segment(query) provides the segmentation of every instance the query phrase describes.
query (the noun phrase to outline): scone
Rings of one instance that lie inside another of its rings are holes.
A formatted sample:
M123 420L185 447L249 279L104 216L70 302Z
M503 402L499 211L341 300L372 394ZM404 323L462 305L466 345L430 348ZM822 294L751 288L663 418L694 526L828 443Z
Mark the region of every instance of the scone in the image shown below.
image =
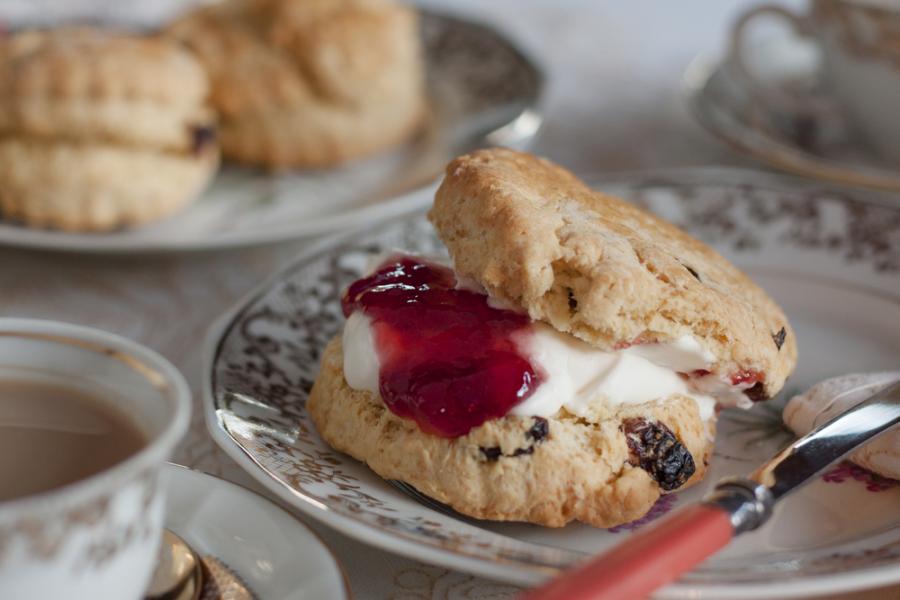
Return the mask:
M900 380L900 372L855 373L839 376L822 381L803 393L795 396L786 404L783 414L784 423L799 436L805 435L815 428L844 412L869 396ZM881 476L900 481L900 431L892 431L885 434L852 453L849 458L854 463Z
M17 220L31 226L77 231L97 231L139 225L167 216L185 206L203 189L218 164L213 113L206 103L208 88L205 72L191 54L169 40L112 33L86 28L23 32L0 38L0 160L0 209L4 218Z
M384 258L369 275L349 286L342 300L346 323L342 334L327 346L307 407L321 435L330 445L363 461L384 478L400 480L472 517L560 526L575 520L606 528L642 517L661 496L701 480L711 457L717 406L746 406L775 394L796 364L794 333L781 310L762 290L716 252L670 224L619 199L592 191L566 170L527 154L494 148L461 157L450 163L429 217L452 257L452 267L432 258L398 255Z
M226 159L273 169L288 168L328 167L389 148L409 138L423 122L425 107L424 68L415 12L390 0L229 0L188 14L168 27L168 33L194 50L206 67L212 82L212 99L220 118L222 148Z

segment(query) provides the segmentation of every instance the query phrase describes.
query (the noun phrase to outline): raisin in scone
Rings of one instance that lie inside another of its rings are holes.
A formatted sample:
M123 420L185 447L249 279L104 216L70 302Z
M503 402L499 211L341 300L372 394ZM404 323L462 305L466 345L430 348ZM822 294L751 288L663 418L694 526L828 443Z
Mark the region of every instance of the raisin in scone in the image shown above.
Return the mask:
M530 155L504 150L486 150L456 159L449 165L430 217L452 257L452 267L434 259L402 255L388 257L344 293L342 306L347 319L343 333L329 344L307 406L324 440L367 464L382 477L402 481L472 517L560 526L575 520L606 528L642 517L662 494L688 487L704 476L712 450L717 405L745 406L777 392L794 366L796 351L792 328L777 305L742 273L708 247L660 219L617 199L592 191L565 170ZM759 330L767 330L766 347L760 346Z
M187 205L204 187L218 164L213 112L206 103L208 88L205 72L190 53L167 39L126 35L88 28L64 28L55 30L18 32L0 39L0 89L5 90L0 103L0 207L4 218L22 221L27 225L77 231L104 230L143 224L168 215Z
M195 51L211 77L213 102L220 116L224 157L234 161L276 169L327 167L381 151L408 139L424 121L426 103L423 62L415 11L388 0L229 0L187 14L168 28L168 33Z

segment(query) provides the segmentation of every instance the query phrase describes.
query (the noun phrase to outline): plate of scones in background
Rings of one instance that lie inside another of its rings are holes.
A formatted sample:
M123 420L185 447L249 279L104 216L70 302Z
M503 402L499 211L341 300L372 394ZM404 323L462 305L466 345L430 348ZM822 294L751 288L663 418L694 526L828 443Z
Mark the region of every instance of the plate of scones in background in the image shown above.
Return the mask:
M486 26L389 2L305 2L229 0L183 12L150 31L138 32L73 23L54 27L10 27L0 41L0 84L6 91L0 113L0 244L69 251L123 253L185 251L263 244L344 229L394 216L429 203L428 195L413 193L435 181L451 156L485 145L525 145L542 123L537 106L544 78L537 67L505 37Z

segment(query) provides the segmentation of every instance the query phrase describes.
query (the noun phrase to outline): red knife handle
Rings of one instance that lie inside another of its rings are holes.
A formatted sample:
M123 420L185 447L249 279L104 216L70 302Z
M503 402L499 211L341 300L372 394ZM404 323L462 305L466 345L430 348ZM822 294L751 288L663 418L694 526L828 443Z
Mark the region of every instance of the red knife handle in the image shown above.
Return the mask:
M645 597L658 588L674 580L729 543L734 533L730 515L726 510L711 504L696 504L679 511L654 526L633 535L621 544L551 581L544 586L526 593L520 600L631 600Z
M775 497L767 486L750 479L732 477L720 480L713 491L700 503L681 510L629 538L605 553L564 573L544 586L525 594L520 600L631 600L642 598L691 569L729 543L733 536L759 527L767 521L772 512Z

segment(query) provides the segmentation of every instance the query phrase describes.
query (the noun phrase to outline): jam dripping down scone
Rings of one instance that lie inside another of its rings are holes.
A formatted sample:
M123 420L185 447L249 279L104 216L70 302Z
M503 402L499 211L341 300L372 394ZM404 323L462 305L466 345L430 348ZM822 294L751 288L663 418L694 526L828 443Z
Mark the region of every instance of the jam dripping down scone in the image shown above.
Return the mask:
M229 0L187 14L167 28L169 34L195 50L212 80L212 101L220 116L222 151L227 159L272 169L327 167L384 150L410 138L424 121L426 103L424 69L415 11L389 0Z
M794 334L782 312L765 293L722 257L670 224L623 201L590 190L567 171L528 154L496 149L460 157L449 165L430 217L452 258L452 267L432 258L390 255L344 293L343 308L347 320L343 333L328 345L307 407L322 436L330 445L363 461L384 478L400 480L472 517L560 526L575 520L607 528L642 517L661 495L694 484L704 476L711 456L717 406L746 406L777 393L796 363Z
M0 38L0 89L5 90L0 103L0 208L3 216L36 227L49 227L74 231L99 231L139 225L167 216L188 204L205 186L219 162L212 109L207 106L208 85L204 70L190 53L168 39L127 35L86 28L64 28L55 30L19 32Z

